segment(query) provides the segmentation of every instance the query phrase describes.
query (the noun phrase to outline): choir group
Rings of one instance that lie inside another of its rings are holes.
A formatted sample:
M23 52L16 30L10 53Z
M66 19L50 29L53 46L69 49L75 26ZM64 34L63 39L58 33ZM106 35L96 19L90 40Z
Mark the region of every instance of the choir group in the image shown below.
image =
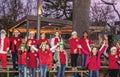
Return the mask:
M78 38L76 30L71 33L71 37L68 40L68 42L70 49L67 53L66 50L64 47L64 42L59 32L55 32L54 36L50 41L46 38L46 34L41 32L40 39L38 40L35 39L35 33L34 31L30 31L29 33L29 37L26 39L21 39L23 38L19 37L20 33L20 31L16 29L14 30L13 35L10 39L9 37L8 39L6 31L3 28L0 32L0 59L2 63L2 67L3 69L6 68L7 59L6 55L9 51L12 55L13 69L18 69L19 72L19 77L27 77L27 69L29 69L30 75L30 77L36 77L36 69L38 68L40 71L40 77L46 77L46 73L48 69L52 70L52 67L54 67L53 70L57 70L57 77L65 77L65 69L67 65L68 67L68 56L70 55L72 70L72 71L76 71L78 70L77 65L78 56L81 55L82 58L81 63L81 70L85 70L88 69L89 71L89 77L100 77L100 75L99 71L101 68L101 56L103 53L105 57L108 58L109 63L108 66L109 73L109 77L117 77L120 68L119 63L120 65L120 43L118 40L113 47L109 47L108 43L108 39L107 35L104 35L103 38L99 39L98 42L97 41L95 45L92 41L88 36L88 32L86 30L83 34L83 36L82 38ZM110 52L109 53L106 51L110 50ZM18 64L18 68L17 67Z

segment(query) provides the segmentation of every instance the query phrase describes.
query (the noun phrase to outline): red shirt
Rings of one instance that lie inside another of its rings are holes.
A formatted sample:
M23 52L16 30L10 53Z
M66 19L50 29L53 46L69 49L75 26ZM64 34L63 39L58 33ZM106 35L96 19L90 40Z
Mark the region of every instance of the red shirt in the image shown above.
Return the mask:
M13 37L10 39L11 43L11 48L12 52L15 52L14 44L15 46L14 41L16 41L16 48L18 51L18 47L19 49L21 42L22 44L22 39L18 37Z
M79 52L77 45L78 47L79 43L79 39L77 38L70 38L69 40L70 50L70 54L78 54ZM77 49L77 53L74 53L74 50Z
M59 53L61 54L59 55L60 57L60 64L66 64L66 56L64 52L63 51Z
M54 45L58 45L57 44L59 41L58 37L57 39L56 37L54 40Z
M109 54L108 57L109 63L108 68L111 69L118 69L119 67L118 62L117 64L118 58L118 56L117 55L113 55Z
M86 39L84 38L80 38L79 40L79 44L83 47L82 48L89 52L88 45L87 47ZM89 42L89 44L92 44L91 40L88 38ZM83 51L82 54L85 54Z
M8 37L6 37L4 38L4 42L3 49L2 50L6 52L10 45L10 41ZM1 37L0 39L0 46L1 44Z
M99 68L97 60L97 56L95 55L93 55L90 59L90 64L89 62L88 69L91 70L99 70Z
M28 65L28 68L37 68L37 62L38 54L35 52L29 52L27 55L28 64L27 62Z
M37 42L38 45L41 45L42 42L47 42L45 43L49 45L49 41L45 38L46 39L39 39Z
M22 51L18 51L18 64L22 64L26 65L27 62L26 51L22 53L22 55L19 53Z
M117 48L117 54L120 62L120 47L118 50Z
M38 54L39 64L42 65L48 65L49 63L49 55L51 51L49 50L44 51L40 50L38 50Z
M27 39L26 44L30 44L28 43L31 42L31 45L37 45L37 40L33 39Z

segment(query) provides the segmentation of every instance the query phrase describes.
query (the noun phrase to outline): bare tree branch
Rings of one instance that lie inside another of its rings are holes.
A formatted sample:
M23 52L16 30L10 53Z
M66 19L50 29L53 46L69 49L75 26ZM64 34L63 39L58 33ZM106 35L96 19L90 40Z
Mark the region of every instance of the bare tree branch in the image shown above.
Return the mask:
M105 4L110 5L112 6L114 10L117 14L120 20L120 14L117 9L116 10L115 3L113 2L108 2L104 0L100 0Z

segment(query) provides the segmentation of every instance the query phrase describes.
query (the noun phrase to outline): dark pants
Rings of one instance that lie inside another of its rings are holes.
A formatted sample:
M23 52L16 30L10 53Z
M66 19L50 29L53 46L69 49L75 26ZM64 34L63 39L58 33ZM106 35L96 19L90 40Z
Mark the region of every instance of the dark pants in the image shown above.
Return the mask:
M65 64L61 64L57 69L57 77L65 77L65 67L66 65Z
M16 69L17 63L16 64L17 60L17 56L16 52L12 52L12 57L13 69Z
M83 69L87 68L85 66L87 55L83 54L82 55L82 69Z
M73 67L77 67L77 64L78 54L71 54L71 66Z
M119 70L117 69L109 69L109 77L117 77Z

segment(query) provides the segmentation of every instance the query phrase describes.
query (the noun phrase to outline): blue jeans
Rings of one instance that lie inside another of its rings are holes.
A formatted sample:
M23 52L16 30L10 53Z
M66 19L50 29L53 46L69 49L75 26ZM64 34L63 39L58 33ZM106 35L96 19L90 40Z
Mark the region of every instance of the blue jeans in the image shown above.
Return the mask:
M31 68L29 69L30 71L30 77L36 77L36 68Z
M85 67L86 59L87 55L83 54L82 55L82 69L83 69L87 68Z
M49 66L45 65L40 65L40 77L46 77L47 71L47 67Z
M65 67L66 65L65 64L61 64L57 69L57 77L65 77Z
M25 65L18 65L19 77L27 77L27 66Z
M99 70L89 70L89 77L99 77Z
M17 58L17 56L16 52L12 52L12 57L13 69L17 69L16 68L17 63L16 65Z

